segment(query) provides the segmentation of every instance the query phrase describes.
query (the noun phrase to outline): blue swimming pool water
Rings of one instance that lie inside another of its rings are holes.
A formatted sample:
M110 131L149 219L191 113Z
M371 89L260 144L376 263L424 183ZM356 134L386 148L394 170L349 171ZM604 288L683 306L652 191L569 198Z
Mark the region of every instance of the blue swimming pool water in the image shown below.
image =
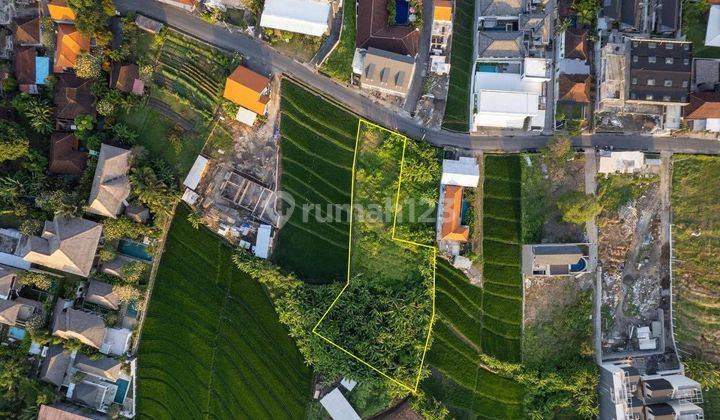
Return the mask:
M123 239L119 241L118 250L121 254L126 255L143 260L148 261L152 261L152 256L146 251L146 246L140 243L128 240Z
M571 265L570 270L572 272L580 272L584 271L586 267L586 263L585 259L581 259L575 264Z
M408 23L409 19L409 2L406 0L396 0L396 16L395 20L397 25L404 25Z
M127 313L129 316L136 317L137 315L137 311L136 304L135 302L131 302L128 306Z
M114 399L115 404L116 403L121 404L124 402L127 391L129 387L129 381L122 379L118 379L116 382L118 389Z
M480 72L497 73L497 66L491 65L479 65L478 67L478 71Z
M26 334L26 332L24 329L16 327L10 327L9 330L9 336L17 340L23 340Z

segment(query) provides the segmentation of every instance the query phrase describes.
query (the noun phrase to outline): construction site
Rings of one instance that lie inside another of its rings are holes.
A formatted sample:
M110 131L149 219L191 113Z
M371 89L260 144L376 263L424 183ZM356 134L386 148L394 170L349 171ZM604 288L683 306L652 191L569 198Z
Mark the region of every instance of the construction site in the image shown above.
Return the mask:
M632 197L616 210L605 210L598 219L599 235L598 255L602 269L601 276L602 360L624 359L629 358L641 365L643 371L652 372L678 369L679 365L672 334L669 242L663 231L667 218L662 216L666 202L663 196L661 183L659 179L660 166L646 166L641 173L613 176L644 177L644 182L631 183Z

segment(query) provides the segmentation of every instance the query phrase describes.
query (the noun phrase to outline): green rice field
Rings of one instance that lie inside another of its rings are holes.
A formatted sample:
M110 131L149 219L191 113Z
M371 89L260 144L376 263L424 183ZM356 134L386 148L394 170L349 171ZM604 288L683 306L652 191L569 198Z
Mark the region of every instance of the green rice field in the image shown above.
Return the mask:
M433 331L433 344L427 358L433 375L422 383L423 389L444 404L454 418L472 419L483 418L522 418L523 410L523 389L521 385L510 379L502 377L486 369L480 361L480 355L484 352L483 345L488 339L483 327L484 317L483 304L490 296L481 288L471 285L463 273L455 269L443 259L438 259L436 275L436 306L438 318Z
M436 307L438 319L433 332L433 344L427 358L433 375L423 382L423 388L446 406L454 418L523 418L523 387L515 381L498 375L486 369L481 362L481 355L486 354L502 361L519 362L521 358L522 286L520 270L521 205L520 201L521 187L520 181L521 169L519 156L487 155L484 162L483 209L483 288L471 285L465 275L443 259L438 259L436 270Z
M349 232L349 221L347 207L335 207L349 204L354 152L358 123L358 118L341 109L286 79L283 83L281 107L282 117L280 142L282 173L280 189L294 198L295 206L292 215L279 232L273 260L277 264L287 270L294 272L303 280L315 283L326 283L346 280Z
M448 97L442 127L445 129L463 132L467 132L469 127L470 111L469 99L470 93L470 83L474 61L473 52L474 15L475 1L469 0L455 0L455 14L451 44L450 61L451 65Z
M184 205L179 207L169 233L144 327L139 354L138 417L152 419L245 418L274 418L295 419L303 417L310 398L311 373L284 327L280 324L272 303L263 287L235 267L231 260L233 249L222 240L204 228L196 231L187 220L189 209Z

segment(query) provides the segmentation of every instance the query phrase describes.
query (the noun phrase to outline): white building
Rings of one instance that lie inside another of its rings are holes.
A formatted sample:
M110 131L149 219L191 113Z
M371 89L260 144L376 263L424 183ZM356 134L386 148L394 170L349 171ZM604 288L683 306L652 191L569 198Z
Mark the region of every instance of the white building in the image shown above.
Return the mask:
M461 157L457 160L445 159L443 161L443 166L441 184L446 185L451 185L476 188L479 184L480 176L479 166L476 159L471 157Z
M543 130L545 123L545 111L544 82L532 77L525 77L521 74L513 73L481 72L476 72L474 87L476 113L473 120L473 126L476 130L481 127L491 127L513 129L532 129Z
M260 22L261 27L281 30L315 36L321 36L328 31L330 14L330 5L327 1L313 0L265 0L264 7Z
M705 43L706 46L720 47L720 5L711 5L708 21L706 32Z
M643 152L637 151L625 151L621 152L611 151L601 151L598 169L598 173L607 175L616 173L623 174L631 174L641 170L645 163L645 157Z
M359 420L361 419L357 413L349 403L341 392L339 388L335 388L321 399L320 402L333 420Z
M254 255L260 258L265 259L269 257L271 242L272 242L271 238L272 228L270 225L263 224L259 226L256 238L256 242L253 249Z
M196 190L207 167L208 159L202 155L198 155L194 163L185 179L183 184L187 187L193 190Z

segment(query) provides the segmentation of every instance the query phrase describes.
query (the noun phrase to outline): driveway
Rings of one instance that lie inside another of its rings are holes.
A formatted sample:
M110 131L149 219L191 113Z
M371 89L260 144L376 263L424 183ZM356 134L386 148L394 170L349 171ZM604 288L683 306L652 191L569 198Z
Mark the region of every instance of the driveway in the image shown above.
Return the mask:
M178 30L224 50L242 53L249 67L268 72L280 73L301 83L361 116L393 130L401 132L412 138L423 140L440 147L448 146L477 151L503 151L512 152L542 148L550 136L485 137L425 128L411 118L378 103L359 90L344 84L340 84L316 72L311 66L303 64L281 54L260 40L222 26L210 24L178 8L151 0L114 0L118 9L122 13L135 12L160 21ZM573 143L577 148L600 147L657 152L664 151L676 153L707 154L720 154L720 142L714 140L683 138L656 138L650 137L600 134L573 138Z

